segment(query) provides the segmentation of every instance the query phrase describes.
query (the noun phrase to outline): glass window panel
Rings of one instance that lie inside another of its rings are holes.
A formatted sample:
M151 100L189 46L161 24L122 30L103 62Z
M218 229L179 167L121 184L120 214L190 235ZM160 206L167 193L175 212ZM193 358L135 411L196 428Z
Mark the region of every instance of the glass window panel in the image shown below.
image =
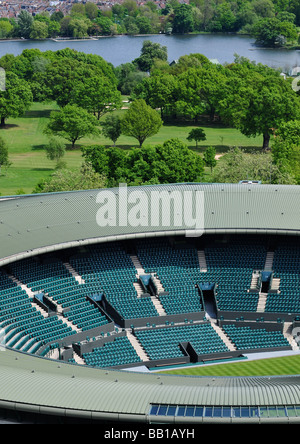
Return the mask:
M250 416L249 411L249 407L241 407L241 417L243 418L248 417Z
M283 412L280 412L280 408L277 409L276 407L270 407L269 405L268 410L268 416L270 417L285 416L285 412L283 407ZM284 413L282 414L279 413Z
M232 416L235 417L240 417L240 407L232 407Z
M159 408L157 415L164 416L166 415L167 410L167 406L165 405L161 405Z
M259 409L259 413L260 417L268 417L268 411L267 407L260 407Z
M250 417L259 417L259 411L258 407L250 407Z
M159 407L158 405L152 405L150 410L150 414L155 415L156 415Z
M223 409L222 416L225 417L231 417L231 407L223 407Z
M185 408L187 407L183 406L179 406L177 412L177 416L184 416L185 414Z
M300 416L300 406L295 406L295 408L297 416Z
M195 407L187 406L185 414L185 416L190 416L188 417L194 416L194 413Z
M287 416L293 417L297 416L297 414L296 410L294 406L287 406L286 408Z
M195 412L195 416L200 417L204 416L203 415L204 409L203 407L196 407Z
M213 414L214 417L222 417L222 407L214 407Z
M169 406L168 408L167 415L172 416L174 416L176 412L176 408L178 407L175 406Z
M207 417L212 417L213 409L212 407L205 407L205 409L204 416Z
M277 407L277 416L286 416L286 412L285 407ZM269 407L269 415L270 413L270 408L272 407Z

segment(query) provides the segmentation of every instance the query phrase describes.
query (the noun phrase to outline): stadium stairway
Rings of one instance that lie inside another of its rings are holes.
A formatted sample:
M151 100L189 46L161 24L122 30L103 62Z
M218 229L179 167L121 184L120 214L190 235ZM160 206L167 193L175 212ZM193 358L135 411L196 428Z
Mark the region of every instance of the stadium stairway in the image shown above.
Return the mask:
M30 298L32 298L34 297L34 293L29 287L22 283L19 279L14 276L10 274L7 274L8 278L10 279L16 284L23 290L25 291ZM32 301L34 300L31 300L31 305L37 309L44 317L47 317L48 315L45 310L44 310L37 304Z
M153 296L151 296L151 299L153 304L157 311L160 317L161 316L165 316L166 314L166 313L159 299L159 297Z
M230 351L235 351L236 349L236 348L227 335L214 321L214 320L211 319L210 321L211 325L216 332L225 344Z
M130 255L130 257L137 271L137 275L141 275L146 274L144 269L139 259L136 255Z
M260 292L257 306L257 310L255 310L259 313L261 313L265 311L266 301L267 303L267 297L268 295L269 294Z
M158 293L159 294L160 292L164 292L165 290L159 278L156 273L151 273L153 278L153 280L156 286Z
M133 285L136 291L138 299L139 298L141 297L141 296L144 292L142 288L142 287L139 282L134 282Z
M74 349L73 351L73 357L76 363L80 365L85 365L85 363L84 359L79 356L75 351Z
M198 256L199 264L201 272L207 272L207 266L205 254L204 250L198 250L197 252Z
M137 273L137 277L146 274L146 273L137 255L130 255L130 257L136 269ZM159 316L163 316L167 314L166 313L159 299L158 295L154 296L151 296L151 299L154 306ZM158 277L153 273L151 273L152 276L159 293L160 291L164 292L164 289ZM139 283L135 283L133 284L137 292L138 297L140 297L143 292L141 285Z
M257 288L260 275L259 272L260 271L254 270L252 276L250 287L250 290L255 290Z
M270 289L270 290L275 291L278 293L279 293L280 283L280 278L273 278L272 283Z
M85 282L84 280L68 262L64 262L63 264L65 267L69 272L75 279L79 284L84 284Z
M293 350L300 350L300 348L292 335L292 330L293 326L292 322L285 322L283 326L283 334L290 344Z
M145 362L149 361L149 357L144 349L138 340L137 337L132 334L131 331L127 330L126 331L127 337L135 350L137 354L143 362Z
M32 292L32 290L24 284L18 279L14 276L10 274L10 275L7 276L15 283L24 290L25 290L27 294L29 297L33 297L34 296L34 292Z
M268 251L266 257L264 268L265 271L272 271L273 267L274 252L272 251Z
M77 332L81 332L82 330L74 323L69 320L68 319L68 318L63 316L63 313L64 309L61 304L60 304L56 301L49 295L47 295L50 300L51 298L51 300L56 307L57 311L57 315L62 321L64 323L67 325L73 327L71 328Z

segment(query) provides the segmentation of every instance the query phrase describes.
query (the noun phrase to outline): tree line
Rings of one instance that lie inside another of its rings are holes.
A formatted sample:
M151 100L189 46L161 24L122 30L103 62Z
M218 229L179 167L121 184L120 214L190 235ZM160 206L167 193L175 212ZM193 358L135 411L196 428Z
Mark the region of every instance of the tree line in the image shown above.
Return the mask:
M28 39L42 39L59 37L76 38L83 38L104 35L108 36L126 34L130 35L163 33L170 34L181 34L195 32L224 32L249 34L256 38L257 44L265 46L284 46L288 44L297 44L298 37L297 26L300 26L300 8L298 0L246 0L242 2L231 0L194 0L187 4L183 4L176 0L171 0L167 2L164 8L159 8L155 2L150 0L143 5L137 5L136 0L125 0L123 2L101 10L93 3L75 3L69 14L65 16L61 11L54 12L51 16L46 12L40 13L33 16L26 10L22 10L17 18L8 19L4 18L0 19L0 38L9 38L16 37Z
M175 138L151 148L144 145L148 138L157 133L166 120L171 119L176 123L184 119L197 127L188 135L187 140L197 142L205 139L205 131L200 127L203 119L213 125L217 122L235 128L248 137L262 136L262 154L271 152L273 162L259 169L253 165L251 176L259 174L266 180L300 184L300 132L299 128L300 112L299 94L292 88L291 80L283 78L279 71L237 56L233 63L222 65L213 63L200 53L180 57L177 63L168 65L165 47L145 40L140 56L130 64L115 68L101 57L68 49L42 52L37 49L24 50L21 55L15 56L8 54L0 58L0 66L6 70L6 90L0 92L0 113L1 125L5 126L7 118L23 115L33 102L55 101L59 109L52 112L45 129L50 141L45 148L50 159L61 162L68 141L72 150L83 137L102 134L115 145L121 134L127 135L136 139L138 146L127 152L115 146L109 148L96 145L81 148L86 162L101 179L101 183L111 186L120 180L130 184L163 183L201 180L205 165L215 170L215 181L226 181L214 162L215 152L208 148L203 158ZM127 109L120 113L113 112L122 106L122 90L127 73L143 74L130 87L131 98ZM235 155L232 165L245 165L249 170L251 161L245 161L245 157ZM0 150L3 154L0 165L7 165L8 153L5 147ZM270 156L260 157L260 162L269 161ZM228 165L227 176L233 178L231 170Z

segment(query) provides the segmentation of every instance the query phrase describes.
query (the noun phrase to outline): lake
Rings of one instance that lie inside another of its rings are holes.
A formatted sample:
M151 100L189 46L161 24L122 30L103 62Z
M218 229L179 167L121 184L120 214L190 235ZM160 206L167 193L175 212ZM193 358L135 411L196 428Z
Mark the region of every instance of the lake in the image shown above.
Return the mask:
M50 50L54 51L68 47L87 53L91 53L99 55L115 66L128 62L132 62L135 58L139 56L144 40L151 40L167 47L168 51L168 58L169 62L178 59L180 56L193 53L199 53L203 54L210 59L217 59L220 63L233 62L235 53L245 57L253 61L267 65L274 68L279 68L286 72L294 66L300 66L300 50L295 50L258 48L254 46L254 40L248 36L205 34L191 35L169 35L160 35L134 36L126 36L104 37L94 40L70 41L66 40L60 41L47 40L43 41L0 41L0 57L8 53L16 55L21 54L24 49L34 48L38 48L42 51Z

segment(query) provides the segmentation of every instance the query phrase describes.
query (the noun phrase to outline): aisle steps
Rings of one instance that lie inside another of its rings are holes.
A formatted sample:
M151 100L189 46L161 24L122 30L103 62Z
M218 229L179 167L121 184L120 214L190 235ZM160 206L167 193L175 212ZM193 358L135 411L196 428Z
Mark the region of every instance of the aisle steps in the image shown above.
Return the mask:
M142 346L136 337L128 330L126 330L127 337L129 340L131 344L142 361L149 361L149 358L147 354Z
M205 254L204 250L198 250L197 255L198 253L198 259L201 272L207 272L207 266Z

